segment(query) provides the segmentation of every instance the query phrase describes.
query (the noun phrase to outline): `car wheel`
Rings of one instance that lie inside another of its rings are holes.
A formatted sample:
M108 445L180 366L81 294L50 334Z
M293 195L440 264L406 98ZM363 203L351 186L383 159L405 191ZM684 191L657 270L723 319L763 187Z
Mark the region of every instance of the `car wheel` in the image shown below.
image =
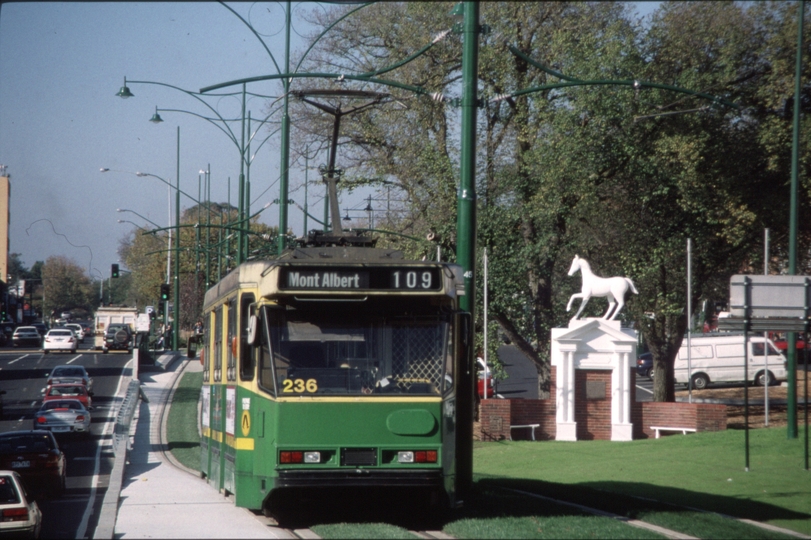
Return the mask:
M771 372L767 371L761 371L756 374L755 379L755 384L759 386L765 386L773 384L774 380L775 380L774 376Z
M108 353L108 349L103 349L102 352L103 354L107 354Z
M702 373L694 375L692 379L692 384L693 388L699 390L707 388L710 381L706 375Z
M43 354L49 354L50 351L48 350L43 350Z
M651 368L647 368L645 371L644 376L652 379L653 377L653 369Z
M73 354L76 354L77 352L77 348L76 350L75 348L71 350L72 355Z

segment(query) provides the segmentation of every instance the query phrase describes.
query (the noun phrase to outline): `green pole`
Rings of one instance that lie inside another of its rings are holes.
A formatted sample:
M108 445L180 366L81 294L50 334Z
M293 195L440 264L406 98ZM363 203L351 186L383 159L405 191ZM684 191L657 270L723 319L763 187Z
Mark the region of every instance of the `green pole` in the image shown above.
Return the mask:
M246 98L246 84L242 83L242 113L240 153L240 170L238 188L238 203L237 222L240 223L244 220L244 203L245 181L245 175L244 171L245 165L245 120ZM241 264L243 251L243 239L244 235L239 231L237 237L236 261L236 265Z
M305 157L305 175L304 198L304 207L303 228L303 232L302 237L306 238L307 236L308 214L307 216L308 208L308 181L309 159L309 147L307 150L307 154Z
M290 78L282 79L284 90L281 132L280 192L278 243L277 251L280 255L286 247L286 234L288 226L289 164L289 97ZM286 32L285 55L285 74L289 73L291 17L291 2L288 0L286 4Z
M799 157L800 115L800 106L802 67L803 28L804 12L804 0L800 0L798 8L796 63L795 70L795 86L793 122L792 164L791 175L789 260L789 275L797 275L797 240L798 218L798 179ZM787 337L787 438L794 439L798 438L797 405L796 334L792 331Z
M210 227L208 227L211 223L211 207L210 184L210 162L205 173L206 182L207 219L206 224L207 224L206 241L206 283L205 290L207 291L211 285L211 278L210 241Z
M250 135L251 131L251 114L248 110L247 130L248 136L249 134L246 150L246 155L248 159L246 167L246 178L245 197L244 208L245 220L238 225L242 229L250 229L250 168L251 162L250 143L251 139ZM243 262L249 259L249 236L243 233L244 241L244 247Z
M471 325L475 319L475 283L476 203L475 181L476 163L476 123L478 100L477 89L478 71L479 5L477 1L465 1L464 6L462 71L463 93L461 108L461 151L460 184L457 196L457 263L461 265L464 273L465 294L460 301L461 310L471 313ZM472 368L474 348L469 346L466 367L459 375L460 402L466 404L457 411L459 446L457 480L461 493L468 492L472 484L472 431L475 375Z
M177 130L177 180L175 204L175 238L176 236L175 248L173 289L174 305L174 322L172 334L172 351L179 351L178 340L180 316L180 302L179 279L180 266L179 262L180 248L180 156L180 128L178 125Z

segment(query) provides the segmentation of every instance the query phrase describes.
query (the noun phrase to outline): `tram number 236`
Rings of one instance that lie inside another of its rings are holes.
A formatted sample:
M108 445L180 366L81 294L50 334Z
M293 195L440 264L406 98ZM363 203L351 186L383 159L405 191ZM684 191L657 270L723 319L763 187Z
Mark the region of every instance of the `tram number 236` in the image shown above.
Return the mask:
M433 289L435 286L433 282L431 271L398 271L391 272L391 287L395 289Z
M315 379L285 379L283 382L283 393L316 393L318 389L317 380Z

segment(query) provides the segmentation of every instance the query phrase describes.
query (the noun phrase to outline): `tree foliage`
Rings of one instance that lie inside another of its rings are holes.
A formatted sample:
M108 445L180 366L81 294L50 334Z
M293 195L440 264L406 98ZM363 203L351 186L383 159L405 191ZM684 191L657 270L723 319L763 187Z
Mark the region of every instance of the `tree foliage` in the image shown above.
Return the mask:
M60 312L79 308L84 310L91 311L95 296L90 280L83 268L65 256L50 256L42 266L43 310L43 317L51 317L54 313L58 316Z

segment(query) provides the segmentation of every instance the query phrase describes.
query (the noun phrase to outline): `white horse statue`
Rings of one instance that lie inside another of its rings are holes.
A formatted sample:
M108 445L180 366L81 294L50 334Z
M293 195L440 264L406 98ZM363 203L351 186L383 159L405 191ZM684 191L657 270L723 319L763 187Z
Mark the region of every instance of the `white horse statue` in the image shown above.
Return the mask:
M582 277L582 287L581 292L572 295L567 305L566 312L570 311L573 301L577 298L583 299L580 307L572 320L577 320L591 296L607 297L609 304L608 309L603 317L604 320L614 320L624 305L624 298L629 288L635 294L639 293L630 278L622 277L603 278L595 275L592 271L587 261L575 255L568 273L570 277L580 269Z

